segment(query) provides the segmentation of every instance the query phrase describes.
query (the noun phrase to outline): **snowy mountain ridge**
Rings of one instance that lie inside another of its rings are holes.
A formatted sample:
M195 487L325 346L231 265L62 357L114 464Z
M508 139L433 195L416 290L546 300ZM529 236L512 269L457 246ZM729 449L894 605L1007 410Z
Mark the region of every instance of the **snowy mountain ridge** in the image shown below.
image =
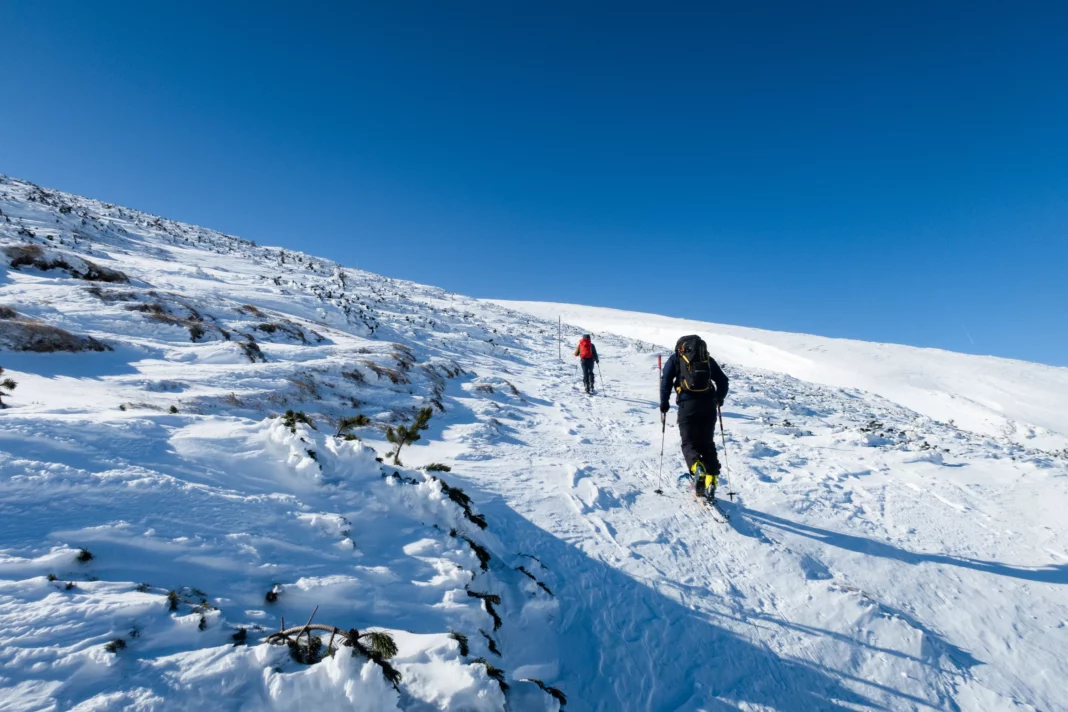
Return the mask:
M342 267L335 263L2 177L0 183L0 365L18 385L0 393L0 543L0 710L288 709L297 704L380 710L1063 709L1068 646L1068 545L1062 524L1068 493L1063 370L1006 361L997 380L976 361L942 362L907 350L907 375L873 361L882 348L579 307L486 302ZM686 330L706 332L733 381L725 415L733 501L723 502L730 523L716 524L676 477L682 468L674 426L667 431L664 471L660 474L655 354ZM584 329L594 331L607 380L592 399L580 393L573 363L558 360L557 315L570 342Z
M551 320L560 316L570 323L670 347L678 334L698 332L706 335L720 357L727 362L788 374L803 380L844 388L855 388L875 393L923 414L984 435L1006 438L1031 447L1060 451L1068 445L1068 368L987 356L975 356L942 350L779 332L609 309L574 305L493 300L499 304Z

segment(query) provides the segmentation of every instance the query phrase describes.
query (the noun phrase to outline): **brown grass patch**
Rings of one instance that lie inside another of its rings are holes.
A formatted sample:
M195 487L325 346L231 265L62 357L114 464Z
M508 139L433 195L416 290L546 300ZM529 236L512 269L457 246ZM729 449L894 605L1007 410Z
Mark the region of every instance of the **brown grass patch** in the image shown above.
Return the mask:
M43 271L58 269L66 272L72 276L84 280L117 283L128 283L129 279L122 272L101 266L83 258L70 256L54 251L52 257L47 257L40 246L31 244L3 247L12 269L18 269L23 266L30 266Z
M0 322L0 348L17 351L43 353L60 352L111 351L111 347L91 337L76 335L61 328L26 319L7 319Z

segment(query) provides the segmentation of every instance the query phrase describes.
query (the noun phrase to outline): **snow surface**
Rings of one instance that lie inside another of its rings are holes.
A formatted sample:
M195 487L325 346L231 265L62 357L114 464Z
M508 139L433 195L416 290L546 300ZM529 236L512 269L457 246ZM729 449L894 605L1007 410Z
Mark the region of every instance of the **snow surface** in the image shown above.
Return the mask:
M18 384L0 415L0 710L278 710L308 707L371 710L558 710L560 690L572 710L1068 709L1068 540L1063 525L1068 496L1064 369L938 352L715 326L591 308L485 302L337 266L332 262L3 178L0 184L0 248L31 244L124 274L128 282L88 282L75 271L24 266L0 272L0 303L24 321L99 340L112 350L63 353L0 351L0 364ZM661 434L656 406L656 354L687 330L703 332L733 380L725 415L734 501L723 502L731 522L717 524L675 477L682 468L673 416L669 416L661 496L656 495ZM282 626L302 625L315 610L315 623L392 634L401 681L394 689L375 662L348 648L308 667L265 639ZM581 393L574 360L559 361L556 318L563 313L568 346L584 328L595 332L606 380L593 398ZM432 406L430 429L391 466L384 430ZM340 417L368 416L352 440L335 436ZM278 418L287 409L306 413L313 425ZM449 464L452 472L427 472L429 463ZM466 655L451 631L467 636Z

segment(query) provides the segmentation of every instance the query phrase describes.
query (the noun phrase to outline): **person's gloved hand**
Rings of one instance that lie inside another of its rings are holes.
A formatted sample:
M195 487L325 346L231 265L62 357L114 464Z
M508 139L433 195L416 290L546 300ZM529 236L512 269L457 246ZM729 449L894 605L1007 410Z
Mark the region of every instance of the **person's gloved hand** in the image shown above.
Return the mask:
M666 403L662 403L660 406L660 412L666 414L670 409L670 404Z

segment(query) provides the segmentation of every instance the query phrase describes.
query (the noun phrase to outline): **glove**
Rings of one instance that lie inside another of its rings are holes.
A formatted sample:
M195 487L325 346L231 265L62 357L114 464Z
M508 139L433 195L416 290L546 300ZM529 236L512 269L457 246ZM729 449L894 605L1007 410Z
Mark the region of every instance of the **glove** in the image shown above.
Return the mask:
M660 408L661 413L666 414L670 409L670 404L666 403L661 403Z

